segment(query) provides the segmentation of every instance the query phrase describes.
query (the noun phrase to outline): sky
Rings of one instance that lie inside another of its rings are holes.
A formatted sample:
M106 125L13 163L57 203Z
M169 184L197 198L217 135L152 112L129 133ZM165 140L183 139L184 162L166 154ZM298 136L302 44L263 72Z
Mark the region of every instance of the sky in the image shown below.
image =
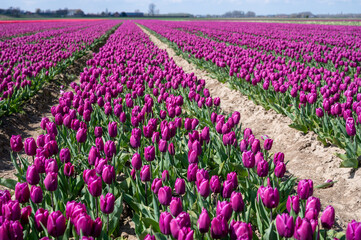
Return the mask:
M147 13L149 4L153 2L160 13L176 13L206 14L222 14L228 11L238 10L247 11L252 11L259 15L263 15L284 13L288 14L306 11L310 11L315 14L361 13L361 0L0 0L0 8L18 7L23 10L35 11L35 8L55 10L61 8L76 9L80 8L86 13L99 13L108 9L109 12L132 12L136 10Z

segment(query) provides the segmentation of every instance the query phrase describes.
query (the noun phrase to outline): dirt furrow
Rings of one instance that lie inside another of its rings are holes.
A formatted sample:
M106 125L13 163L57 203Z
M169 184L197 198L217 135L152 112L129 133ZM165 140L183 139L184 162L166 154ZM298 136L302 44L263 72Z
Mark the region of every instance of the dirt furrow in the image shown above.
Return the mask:
M341 154L342 150L333 146L325 147L317 139L317 135L312 132L304 134L287 126L292 123L288 117L278 114L272 110L266 110L261 106L257 105L239 92L231 89L217 80L210 77L208 72L198 69L194 64L190 63L176 54L174 50L144 28L140 26L142 29L159 48L166 50L168 54L175 62L179 66L187 73L193 72L199 78L206 80L206 86L209 90L212 96L221 98L221 108L227 113L237 111L241 112L241 121L244 127L251 128L256 137L267 135L274 140L272 152L284 152L287 161L289 161L287 167L289 172L293 174L300 179L306 178L314 181L315 186L324 183L328 178L338 182L333 187L326 189L315 189L315 196L320 197L323 208L331 204L336 210L336 220L337 224L336 228L345 230L347 223L353 219L361 221L361 171L355 171L351 169L339 168L341 160L333 154L337 152Z

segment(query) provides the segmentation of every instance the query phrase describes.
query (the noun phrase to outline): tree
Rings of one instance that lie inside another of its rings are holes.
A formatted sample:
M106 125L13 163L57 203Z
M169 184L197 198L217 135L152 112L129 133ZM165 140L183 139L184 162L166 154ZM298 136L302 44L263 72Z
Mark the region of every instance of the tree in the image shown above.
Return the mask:
M154 16L155 12L156 5L154 3L150 3L152 4L149 4L149 10L148 11L149 15L150 15Z

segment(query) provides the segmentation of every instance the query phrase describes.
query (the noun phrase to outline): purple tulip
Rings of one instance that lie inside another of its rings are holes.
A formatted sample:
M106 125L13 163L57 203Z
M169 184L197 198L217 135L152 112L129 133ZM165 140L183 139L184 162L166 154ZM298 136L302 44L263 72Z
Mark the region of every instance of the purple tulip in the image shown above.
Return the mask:
M32 210L31 206L25 206L27 207L23 207L21 210L21 214L20 221L22 225L25 225L29 223L29 217L31 214Z
M227 201L223 201L223 202L218 201L216 210L217 216L219 215L223 215L227 221L231 218L233 210L232 207L231 203Z
M293 236L294 230L294 222L293 217L289 216L287 213L283 213L282 215L277 215L276 220L276 225L278 233L281 237L289 238Z
M351 220L353 221L349 223L346 230L346 239L349 240L361 240L361 222L356 222L355 220Z
M58 178L57 173L51 172L49 172L46 176L44 180L44 182L45 188L49 191L55 191L57 189L58 183Z
M101 156L100 155L99 151L97 147L92 146L89 152L88 157L88 162L90 166L94 166L97 158Z
M171 214L175 217L176 217L181 213L183 209L182 204L182 200L179 198L173 197L170 203L170 206L169 206Z
M149 147L145 147L144 150L144 157L146 161L150 162L154 160L155 158L155 148L152 146L147 146Z
M30 197L33 202L37 204L42 202L43 198L43 193L41 187L36 186L32 186L30 192Z
M23 148L23 146L22 139L20 135L12 135L11 139L10 140L10 144L12 151L16 152L20 152Z
M64 175L68 177L70 177L74 176L75 172L75 169L71 162L68 162L64 164Z
M302 219L299 217L297 217L295 224L294 237L295 239L300 240L312 240L313 238L313 233L311 224L308 219Z
M70 162L71 158L70 150L68 148L64 148L60 150L59 159L60 157L61 162L66 163Z
M9 239L13 240L23 240L23 228L19 221L13 221L5 220L0 227L0 239L4 239L5 240Z
M284 153L280 152L277 152L274 156L274 164L277 165L277 162L281 161L279 162L284 162Z
M117 136L117 123L115 122L109 122L108 125L108 130L109 136L114 138L115 137Z
M210 226L211 220L207 211L205 208L203 208L198 220L198 225L199 231L203 234L208 232Z
M115 181L116 175L114 167L111 165L108 165L104 166L104 167L102 171L102 177L103 181L107 184L111 184Z
M319 198L311 196L311 197L308 198L306 204L306 210L311 208L316 210L318 214L320 212L321 208L321 203Z
M170 178L168 170L164 170L162 173L162 181L165 182L169 181L169 177Z
M97 125L94 129L94 134L96 138L98 138L102 136L103 132L103 131L102 127L98 126Z
M321 219L321 223L323 228L327 229L331 229L335 222L335 212L334 208L330 205L326 207L322 214ZM361 235L360 236L361 238Z
M228 224L226 218L222 215L218 215L212 220L211 225L211 237L215 239L220 239L226 237L228 234L229 229Z
M198 168L198 165L195 163L191 163L193 164L189 164L187 172L187 180L190 182L194 182L196 180L196 176Z
M349 136L355 136L356 134L356 130L354 120L352 117L350 117L346 119L346 131Z
M292 206L292 210L297 214L298 214L300 210L299 197L298 195L294 196L288 196L286 207L288 212L291 213L291 208Z
M150 181L151 175L150 169L149 165L144 165L141 171L140 172L140 177L141 181L146 182Z
M66 227L66 221L64 215L59 211L55 211L57 212L52 212L49 216L47 220L47 229L49 234L54 237L58 237L63 235L65 231Z
M29 156L35 156L36 154L36 152L37 146L35 141L34 138L27 138L24 143L24 147L25 153Z
M25 203L29 201L30 197L30 191L27 183L22 183L18 182L15 187L15 199L21 203Z
M257 167L257 173L259 177L266 177L268 174L269 169L269 165L267 161L263 160L262 160L258 162Z
M264 145L264 149L266 150L270 150L272 148L273 140L269 138L267 138L266 140L265 138Z
M237 188L238 187L238 183L237 174L236 172L231 172L227 174L227 180L231 181L233 185L233 188Z
M152 191L156 194L158 194L159 189L162 187L162 180L158 178L155 178L152 183L151 188Z
M15 221L20 219L21 213L20 205L18 201L14 201L10 200L8 202L3 204L2 207L2 216L6 218L4 219Z
M230 236L231 240L235 240L239 239L246 240L252 240L253 233L252 231L252 227L250 223L238 222L237 222L233 220L232 221L230 225Z
M114 142L110 140L105 143L104 151L107 158L110 159L115 155L116 151L116 147Z
M87 137L87 129L83 128L79 128L78 132L77 130L76 138L78 143L84 143L86 141Z
M155 236L148 234L147 234L144 239L145 240L156 240Z
M26 181L31 185L35 185L39 183L40 181L40 177L38 172L36 166L32 165L28 167L26 175Z
M183 195L185 192L185 180L181 178L177 178L175 182L175 192L179 195Z
M243 195L239 192L232 192L231 196L230 201L233 211L238 212L243 212L244 208L244 204L242 196Z
M178 238L176 239L181 240L193 240L193 237L194 231L190 229L192 228L186 227L184 227L180 229L178 234Z
M210 193L210 189L209 182L207 179L202 179L199 183L198 185L197 183L197 188L199 193L202 197L206 198L208 197Z
M170 226L170 222L171 222L173 218L171 214L170 213L165 211L160 214L159 224L160 230L163 234L168 235L172 234L171 233Z
M313 192L313 181L309 179L302 179L304 180L300 180L298 184L297 191L298 194L301 199L305 200L309 197L312 196Z
M99 197L101 195L102 189L102 182L101 178L95 175L90 177L87 182L88 188L89 191L91 195L95 197Z
M267 186L262 195L262 201L263 203L266 207L271 209L277 207L279 203L279 193L277 188L268 187Z
M234 188L234 183L232 181L228 180L227 180L223 182L223 189L222 194L223 198L230 198L233 190Z
M107 214L111 214L114 210L115 198L113 194L111 193L107 193L105 196L103 195L100 196L100 208L103 213Z
M163 153L165 153L167 150L168 144L166 140L160 139L159 142L159 151Z
M242 157L242 161L245 167L248 168L253 168L255 165L255 157L252 151L245 151L244 153L243 151Z
M274 170L275 176L279 178L282 178L284 175L286 171L286 164L285 166L284 162L279 161L278 163L277 161L277 164Z
M170 187L166 186L162 187L161 187L158 192L158 196L159 202L163 205L168 206L170 203L172 196L172 191Z

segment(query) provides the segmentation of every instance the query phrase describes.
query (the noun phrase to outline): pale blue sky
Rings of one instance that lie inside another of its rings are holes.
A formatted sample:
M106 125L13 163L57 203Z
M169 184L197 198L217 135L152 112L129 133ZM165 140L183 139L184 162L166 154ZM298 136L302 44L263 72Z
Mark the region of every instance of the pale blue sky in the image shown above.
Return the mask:
M137 9L143 12L147 12L149 4L153 2L160 11L160 13L171 13L184 12L194 14L221 14L227 11L235 10L254 11L258 15L282 13L293 13L305 11L310 11L314 13L320 13L324 14L331 13L361 13L361 0L0 0L0 8L20 7L21 9L35 11L36 8L55 10L61 8L75 9L80 8L87 13L91 12L96 13L103 11L107 8L110 12L121 11L131 12Z

